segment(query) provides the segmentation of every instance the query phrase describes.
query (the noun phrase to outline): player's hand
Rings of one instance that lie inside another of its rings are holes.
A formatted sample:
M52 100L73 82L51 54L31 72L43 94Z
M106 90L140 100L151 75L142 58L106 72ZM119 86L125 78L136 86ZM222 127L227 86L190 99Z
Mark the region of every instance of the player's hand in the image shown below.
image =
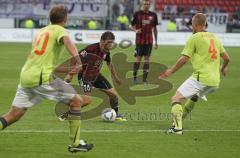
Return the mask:
M77 70L74 68L73 68L69 71L69 75L73 75L77 74Z
M138 34L142 33L142 30L140 29L136 29L135 33L136 31L136 34Z
M167 69L166 71L161 74L160 75L158 78L159 79L164 79L169 77L173 74L172 73L171 69Z
M158 45L159 44L155 43L155 49L158 49Z
M70 75L74 75L80 73L78 72L82 70L82 66L78 65L74 65L76 66L72 66L70 71L69 72Z
M225 69L221 69L221 72L223 76L226 76L227 74L227 68L223 68Z

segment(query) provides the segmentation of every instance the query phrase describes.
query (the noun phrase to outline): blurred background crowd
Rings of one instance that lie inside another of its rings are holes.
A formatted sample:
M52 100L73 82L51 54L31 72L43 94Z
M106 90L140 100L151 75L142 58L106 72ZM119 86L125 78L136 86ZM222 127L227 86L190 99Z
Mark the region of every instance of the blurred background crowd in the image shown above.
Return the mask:
M0 28L40 28L48 24L49 22L47 18L49 8L55 4L65 4L69 12L68 29L104 30L108 29L113 30L128 30L128 26L135 11L141 9L141 0L0 0ZM167 31L176 32L189 31L188 27L191 16L197 12L202 12L206 14L208 18L209 30L215 32L240 32L240 0L151 0L151 10L157 13L159 20L158 31Z

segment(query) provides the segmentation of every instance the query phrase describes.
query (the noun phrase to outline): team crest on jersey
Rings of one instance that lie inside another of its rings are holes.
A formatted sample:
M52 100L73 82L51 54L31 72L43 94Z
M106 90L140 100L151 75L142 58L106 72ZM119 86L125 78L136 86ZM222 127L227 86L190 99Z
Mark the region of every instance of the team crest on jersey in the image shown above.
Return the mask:
M88 53L84 50L79 54L83 57L85 57L87 54Z
M153 17L151 16L150 15L148 19L151 21L153 20Z

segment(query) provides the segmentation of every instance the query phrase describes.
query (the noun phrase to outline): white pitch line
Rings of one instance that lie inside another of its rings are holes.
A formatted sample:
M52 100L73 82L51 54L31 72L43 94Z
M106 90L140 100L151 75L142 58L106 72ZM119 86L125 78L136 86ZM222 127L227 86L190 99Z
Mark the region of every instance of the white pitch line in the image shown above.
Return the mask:
M81 130L81 132L86 133L147 133L160 132L164 132L167 130ZM66 130L42 130L31 129L27 130L6 130L1 132L8 133L67 133L70 131ZM204 129L206 130L201 129L197 129L195 130L184 130L184 132L240 132L240 129L232 130L209 129L210 130Z

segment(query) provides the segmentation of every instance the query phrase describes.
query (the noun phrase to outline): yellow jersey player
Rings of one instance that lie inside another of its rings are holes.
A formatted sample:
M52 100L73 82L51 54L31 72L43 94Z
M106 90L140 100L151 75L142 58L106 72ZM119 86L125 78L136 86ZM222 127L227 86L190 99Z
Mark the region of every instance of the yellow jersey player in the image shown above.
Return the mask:
M218 88L220 81L220 70L224 77L227 72L227 66L230 60L229 56L223 47L219 39L213 34L205 31L206 21L206 16L201 13L197 13L192 20L193 35L189 39L186 44L182 52L182 56L178 59L175 65L168 69L163 73L159 77L159 79L164 79L170 76L181 68L190 59L192 64L193 70L192 76L187 79L177 90L175 95L171 98L172 104L172 109L171 111L173 115L173 127L168 130L167 133L179 134L183 134L182 127L182 121L192 110L199 97L206 100L206 95L212 92ZM181 103L183 99L188 99L183 108ZM220 58L223 58L223 63L220 69Z
M93 148L93 144L87 144L83 141L80 140L80 110L82 103L82 99L69 84L67 84L62 80L53 76L52 73L57 63L60 56L65 48L66 47L71 56L73 56L77 64L73 65L71 71L74 72L74 71L78 72L79 66L80 68L81 61L78 55L78 52L75 46L71 41L67 32L64 27L67 21L67 9L62 5L58 5L53 7L50 11L49 17L51 24L41 29L36 35L33 41L32 46L31 52L28 58L21 71L20 78L20 83L17 90L16 95L13 101L12 106L9 112L2 117L0 117L0 131L15 122L19 120L25 113L27 109L46 99L52 100L63 103L69 105L69 115L73 119L69 119L70 137L71 144L67 147L70 152L88 151Z

